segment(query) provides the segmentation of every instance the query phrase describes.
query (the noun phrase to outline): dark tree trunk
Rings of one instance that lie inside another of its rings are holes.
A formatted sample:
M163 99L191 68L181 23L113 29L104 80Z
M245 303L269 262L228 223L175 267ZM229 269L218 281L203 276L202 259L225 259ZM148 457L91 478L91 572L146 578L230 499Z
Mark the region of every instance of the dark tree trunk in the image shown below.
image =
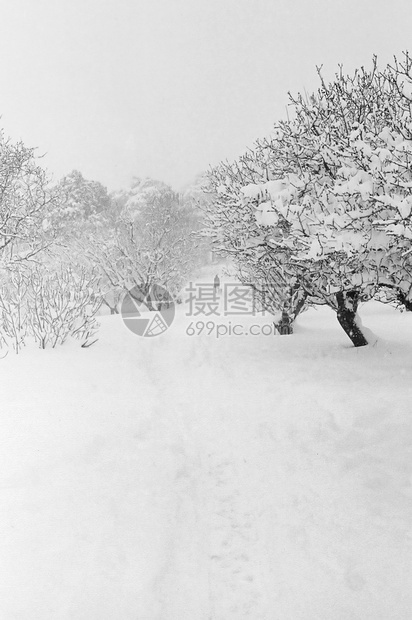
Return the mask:
M408 300L406 296L403 292L399 291L397 297L398 301L404 305L407 312L408 311L412 311L412 301Z
M303 309L307 300L308 296L306 292L303 292L299 300L296 305L295 309L294 310L294 320L296 320L296 319Z
M356 317L359 300L359 293L356 291L351 291L345 292L341 291L336 294L336 298L338 306L337 314L337 318L340 324L352 342L355 347L359 347L368 345L368 342L356 322Z
M274 323L276 329L279 333L281 335L288 335L293 334L293 318L290 317L288 313L284 310L282 313L281 319L278 323Z
M107 300L103 298L103 304L105 304L110 310L110 314L112 315L120 313L116 306L112 306L111 304L107 302Z
M280 335L288 335L293 334L293 326L294 322L300 313L303 309L305 305L308 295L303 291L298 300L292 296L294 291L292 291L291 296L291 302L286 304L285 305L282 311L281 319L278 323L274 323L276 329Z

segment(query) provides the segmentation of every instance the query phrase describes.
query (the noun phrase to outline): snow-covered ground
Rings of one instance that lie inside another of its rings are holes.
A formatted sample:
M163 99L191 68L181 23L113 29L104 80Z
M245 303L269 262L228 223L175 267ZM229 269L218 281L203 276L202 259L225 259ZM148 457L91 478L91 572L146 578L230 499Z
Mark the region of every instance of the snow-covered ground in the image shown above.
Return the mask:
M412 317L373 302L361 308L362 321L380 337L376 345L354 350L331 311L324 307L304 313L293 336L187 336L185 330L190 321L181 305L171 329L157 338L141 338L126 330L120 317L102 317L99 343L86 350L71 342L53 351L29 349L1 360L0 477L0 620L410 620L412 612Z

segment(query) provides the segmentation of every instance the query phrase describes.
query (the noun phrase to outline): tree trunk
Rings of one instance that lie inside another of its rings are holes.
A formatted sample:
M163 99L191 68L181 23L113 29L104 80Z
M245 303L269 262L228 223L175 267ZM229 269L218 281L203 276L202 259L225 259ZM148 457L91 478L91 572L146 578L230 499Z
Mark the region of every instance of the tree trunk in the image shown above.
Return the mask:
M411 301L407 299L406 295L401 291L399 291L397 297L398 301L404 305L406 311L412 311L412 303Z
M352 342L355 347L367 346L369 344L356 321L357 309L359 301L359 293L356 291L351 291L345 292L341 291L336 294L336 298L338 306L337 314L337 318L340 324Z
M116 306L112 306L104 297L102 301L110 310L110 314L112 315L120 313Z
M294 316L294 320L296 320L299 314L300 314L304 307L306 303L308 296L307 292L302 292L301 296L300 297L295 306L293 314Z
M281 319L278 323L274 323L275 327L280 335L288 335L293 334L293 320L285 310L283 309Z

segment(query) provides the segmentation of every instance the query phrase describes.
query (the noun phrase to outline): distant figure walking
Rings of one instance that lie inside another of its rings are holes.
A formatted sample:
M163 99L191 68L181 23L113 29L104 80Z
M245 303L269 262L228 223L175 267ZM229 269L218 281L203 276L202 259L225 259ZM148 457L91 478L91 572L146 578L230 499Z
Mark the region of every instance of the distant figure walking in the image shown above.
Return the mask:
M214 290L216 294L219 291L220 287L220 280L218 275L216 274L215 278L214 279Z

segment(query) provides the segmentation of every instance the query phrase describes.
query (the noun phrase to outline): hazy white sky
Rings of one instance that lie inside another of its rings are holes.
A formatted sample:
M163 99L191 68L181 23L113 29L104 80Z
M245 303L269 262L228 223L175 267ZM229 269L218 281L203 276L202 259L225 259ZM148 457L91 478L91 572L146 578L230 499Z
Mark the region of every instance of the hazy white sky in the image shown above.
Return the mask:
M100 181L111 189L128 186L132 176L151 176L172 184L176 189L191 181L196 174L223 159L237 157L257 138L267 134L276 120L284 116L288 91L314 90L317 86L315 65L323 64L327 76L332 75L340 62L349 71L362 64L369 67L374 53L385 63L411 46L412 0L185 0L2 0L0 18L0 121L6 135L23 141L46 155L43 163L56 179L76 168L87 178Z

